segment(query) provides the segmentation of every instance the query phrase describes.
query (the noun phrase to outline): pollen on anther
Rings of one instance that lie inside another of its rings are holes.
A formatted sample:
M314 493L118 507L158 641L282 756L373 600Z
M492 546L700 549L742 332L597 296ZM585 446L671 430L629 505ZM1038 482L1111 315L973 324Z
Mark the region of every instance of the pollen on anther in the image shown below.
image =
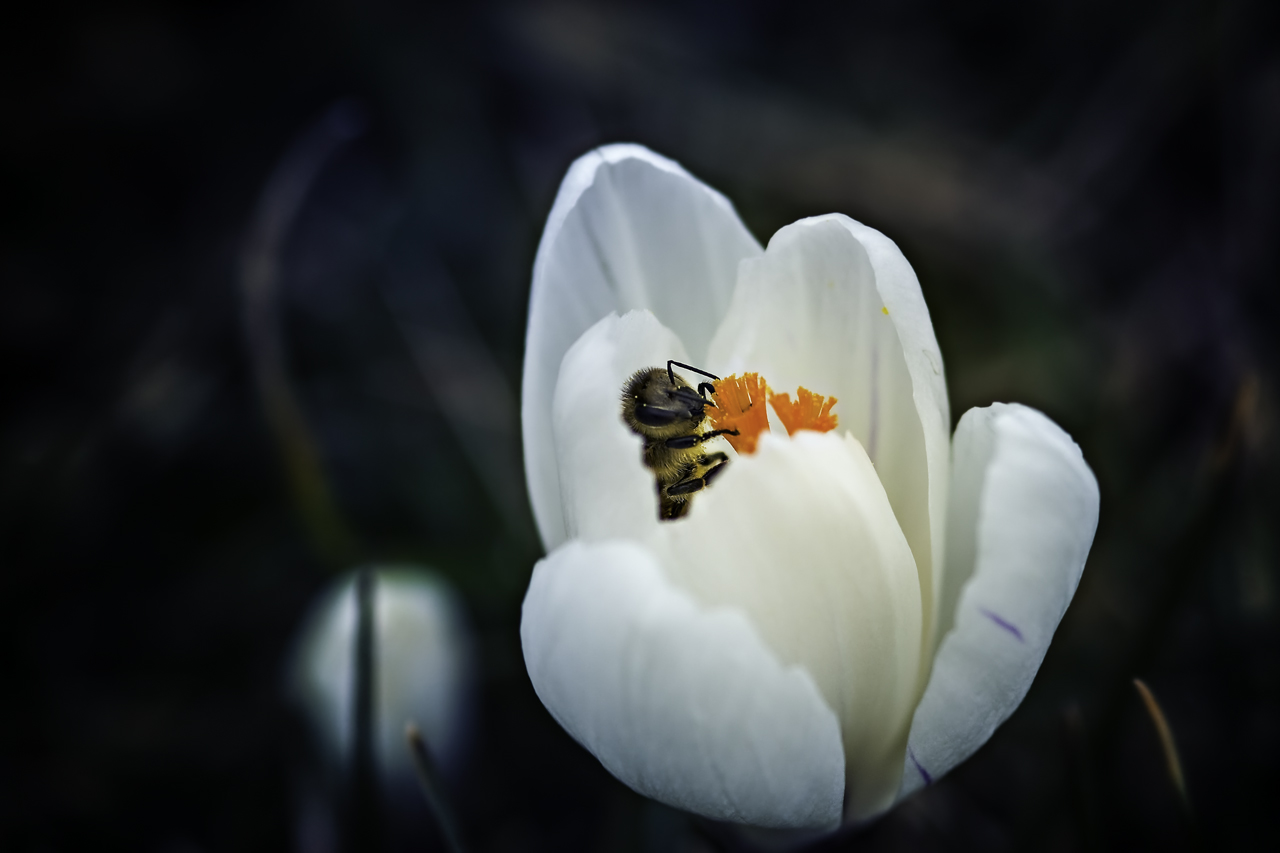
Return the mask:
M736 452L749 455L755 451L760 434L768 429L767 403L768 387L757 373L746 373L739 377L735 374L716 381L713 396L716 406L706 410L715 430L736 430L738 435L724 435Z
M825 433L835 428L838 422L838 416L830 412L837 401L836 397L825 397L800 386L797 391L797 400L792 402L788 393L769 394L769 401L790 436L800 430L811 430Z

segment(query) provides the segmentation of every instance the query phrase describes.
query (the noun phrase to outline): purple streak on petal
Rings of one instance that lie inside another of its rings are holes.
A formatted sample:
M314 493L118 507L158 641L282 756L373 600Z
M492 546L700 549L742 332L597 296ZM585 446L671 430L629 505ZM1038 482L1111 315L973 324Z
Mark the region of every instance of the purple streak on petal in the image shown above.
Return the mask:
M997 625L1012 634L1020 643L1025 641L1023 634L1017 627L992 611L984 608L979 608L981 612Z
M934 782L931 776L915 757L912 749L908 745L908 754L912 762L920 774L926 785L930 785Z

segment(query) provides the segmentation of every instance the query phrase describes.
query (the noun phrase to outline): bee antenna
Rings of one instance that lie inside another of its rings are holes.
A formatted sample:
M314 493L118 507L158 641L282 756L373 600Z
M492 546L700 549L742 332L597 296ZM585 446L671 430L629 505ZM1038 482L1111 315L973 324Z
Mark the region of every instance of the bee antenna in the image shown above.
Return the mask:
M703 370L687 364L672 360L668 360L668 366L669 380L673 386L675 383L675 377L672 369L673 365L689 370L718 381L720 377Z

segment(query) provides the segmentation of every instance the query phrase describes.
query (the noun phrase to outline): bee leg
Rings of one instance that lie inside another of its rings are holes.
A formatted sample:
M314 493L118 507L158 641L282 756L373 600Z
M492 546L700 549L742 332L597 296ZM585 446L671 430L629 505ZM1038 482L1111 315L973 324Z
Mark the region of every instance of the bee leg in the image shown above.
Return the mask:
M728 466L728 456L720 451L703 457L702 464L713 466L703 474L702 480L705 486L710 486L714 479L718 477Z
M691 494L701 490L705 487L706 483L704 478L692 478L674 484L666 488L666 494L670 496L677 496Z
M707 433L674 437L666 439L664 443L667 448L674 449L690 449L713 438L723 435L739 435L738 430L714 430Z

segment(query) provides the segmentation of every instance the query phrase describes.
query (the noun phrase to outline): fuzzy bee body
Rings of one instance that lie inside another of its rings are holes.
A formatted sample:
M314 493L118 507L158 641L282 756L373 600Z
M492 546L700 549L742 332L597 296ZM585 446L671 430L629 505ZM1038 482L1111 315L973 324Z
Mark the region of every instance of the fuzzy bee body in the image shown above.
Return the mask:
M711 383L701 382L696 390L672 370L673 365L693 370L714 379L719 378L679 362L669 361L666 368L655 367L640 369L628 379L622 390L622 417L628 427L643 439L643 461L654 473L659 502L659 518L665 520L680 518L687 513L693 495L704 488L724 470L729 458L722 452L706 452L702 444L718 436L737 431L719 430L703 431L707 421L705 407L715 405L704 395L715 390Z

